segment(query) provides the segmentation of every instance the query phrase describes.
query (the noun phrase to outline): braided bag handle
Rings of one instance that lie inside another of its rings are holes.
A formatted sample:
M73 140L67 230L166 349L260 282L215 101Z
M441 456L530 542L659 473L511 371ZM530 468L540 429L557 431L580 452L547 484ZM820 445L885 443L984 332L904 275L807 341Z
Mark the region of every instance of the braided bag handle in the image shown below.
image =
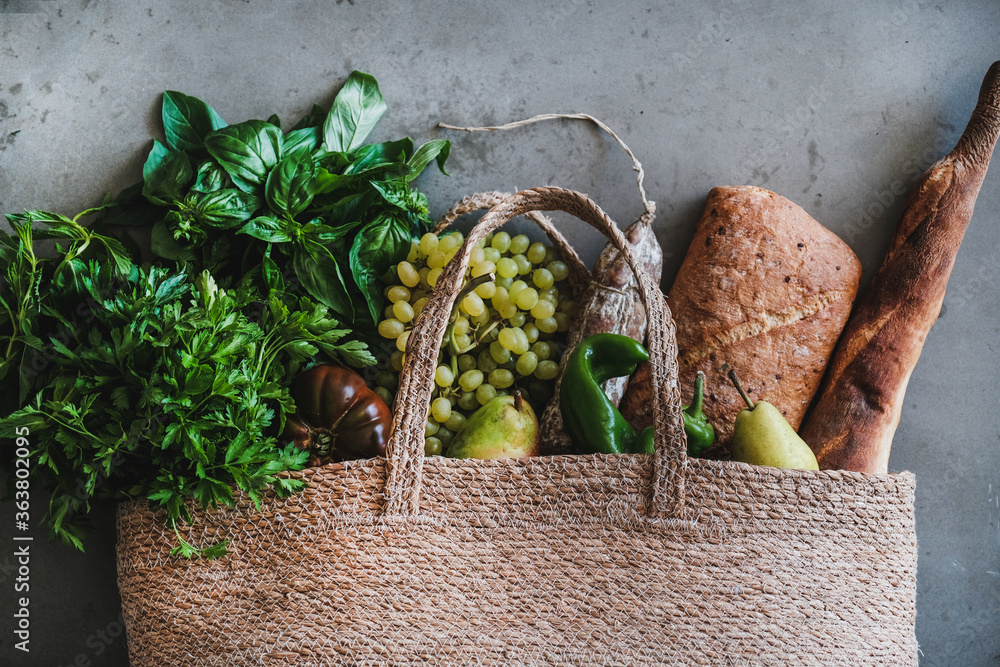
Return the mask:
M602 232L619 250L638 279L640 295L649 321L648 337L653 386L658 389L653 398L655 452L653 456L652 497L649 506L651 514L683 519L686 445L678 384L677 354L674 325L668 308L660 290L639 266L629 244L616 224L586 195L559 187L541 187L518 192L496 203L470 231L462 246L440 276L436 287L416 322L410 336L395 402L393 424L387 447L387 472L385 486L386 518L413 516L418 512L422 477L424 424L429 407L439 350L456 297L461 288L472 248L476 243L514 217L533 211L562 210L579 218Z

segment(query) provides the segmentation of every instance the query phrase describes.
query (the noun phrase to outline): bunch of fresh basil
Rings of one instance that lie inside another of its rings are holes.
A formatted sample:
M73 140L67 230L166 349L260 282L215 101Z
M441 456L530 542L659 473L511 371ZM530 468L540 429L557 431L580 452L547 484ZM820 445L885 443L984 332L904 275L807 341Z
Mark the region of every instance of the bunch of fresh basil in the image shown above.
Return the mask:
M122 194L119 210L105 221L109 224L153 224L151 250L161 257L182 261L197 260L220 277L241 275L250 266L262 265L268 278L290 262L295 281L304 291L356 328L374 327L383 309L382 279L392 265L405 258L412 240L430 225L427 198L409 184L434 160L443 173L450 142L433 140L415 149L411 138L364 145L364 140L387 109L374 77L357 71L352 73L325 114L318 106L285 133L276 117L227 125L210 106L193 97L169 90L163 96L162 115L165 143L156 141L144 165L141 193L146 201L137 201L138 186Z

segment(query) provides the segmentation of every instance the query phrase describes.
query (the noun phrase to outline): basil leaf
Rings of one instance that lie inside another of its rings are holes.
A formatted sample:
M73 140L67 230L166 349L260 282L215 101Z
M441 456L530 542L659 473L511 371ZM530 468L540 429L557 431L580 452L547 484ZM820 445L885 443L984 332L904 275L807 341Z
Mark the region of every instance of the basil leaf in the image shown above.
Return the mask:
M383 200L387 203L405 211L410 210L410 191L408 187L404 182L392 180L385 181L370 181L371 186L381 195Z
M171 148L183 151L193 155L204 155L204 138L211 132L226 125L225 121L208 105L197 98L175 91L165 91L163 95L162 110L162 119L167 146Z
M303 225L303 236L314 240L320 244L326 246L335 242L346 235L354 226L343 226L335 228L325 224L322 218L316 218Z
M316 167L308 150L302 149L296 152L285 155L268 175L265 187L265 193L268 204L272 210L293 218L301 212L311 203L314 193L313 181Z
M297 279L313 298L345 317L350 321L354 321L355 311L343 275L335 259L329 252L312 254L303 248L296 248L293 259L293 264Z
M411 170L404 176L404 180L408 182L416 178L432 160L436 160L438 167L442 174L447 175L444 165L450 153L451 141L443 140L434 140L421 145L408 161L407 164Z
M331 173L324 168L320 167L316 173L314 181L314 190L315 194L327 194L351 186L359 181L361 177L355 176L347 176Z
M257 239L271 243L282 243L294 241L297 235L288 229L288 222L271 215L267 215L254 218L241 227L238 233L245 234Z
M194 175L190 160L186 154L180 151L170 149L155 139L154 144L143 167L143 177L144 181L142 193L151 202L162 205L168 205L182 198L182 190Z
M162 219L153 225L150 240L150 250L155 255L167 259L178 261L190 261L194 259L195 255L188 247L175 240L166 221Z
M268 173L278 162L282 147L282 135L280 129L272 124L257 120L250 120L214 131L205 138L205 146L211 156L215 159L231 178L235 186L245 192L251 192L263 186Z
M313 127L290 131L284 136L283 145L283 152L287 154L304 148L311 153L319 148L322 142L322 133L320 128Z
M372 320L377 323L382 315L382 292L380 279L389 269L391 265L405 258L410 248L409 224L402 224L396 217L382 212L378 217L361 229L355 237L349 255L351 272L366 301Z
M191 190L196 192L207 193L222 189L232 184L227 174L218 163L211 161L205 161L198 169L195 182L191 187Z
M229 188L205 194L197 198L194 202L193 210L198 220L210 226L218 228L231 228L239 225L248 219L256 211L261 207L263 201L258 197L234 188Z
M394 168L398 169L404 167L407 156L413 153L413 143L411 139L405 138L400 140L366 145L351 154L352 163L342 173L347 174L360 174L379 169Z
M271 246L268 246L263 254L261 264L261 272L264 283L269 292L273 290L283 291L285 288L285 283L283 275L276 262L270 256Z
M373 76L354 70L337 95L325 120L323 130L325 148L331 151L350 152L362 145L364 140L385 112L387 107Z

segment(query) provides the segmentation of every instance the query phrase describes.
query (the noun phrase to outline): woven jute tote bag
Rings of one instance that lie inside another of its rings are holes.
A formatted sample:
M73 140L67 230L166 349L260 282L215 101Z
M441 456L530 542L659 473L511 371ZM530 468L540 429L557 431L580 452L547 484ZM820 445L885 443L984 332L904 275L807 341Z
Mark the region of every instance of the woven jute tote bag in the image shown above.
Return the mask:
M678 388L673 324L657 284L636 271L649 320L649 342L655 386L656 450L653 455L565 455L501 461L461 460L423 456L423 433L439 346L473 244L511 218L535 210L564 210L595 226L617 245L635 272L635 260L616 225L586 196L560 188L537 188L505 197L484 215L444 273L413 332L395 404L393 429L386 458L338 463L294 473L310 483L305 492L286 499L268 498L260 512L242 495L236 507L198 513L187 539L204 544L231 538L230 554L216 561L179 559L168 555L175 538L159 515L138 501L122 505L119 514L119 581L132 665L612 665L877 665L916 664L914 478L908 473L880 476L828 471L792 471L686 458Z

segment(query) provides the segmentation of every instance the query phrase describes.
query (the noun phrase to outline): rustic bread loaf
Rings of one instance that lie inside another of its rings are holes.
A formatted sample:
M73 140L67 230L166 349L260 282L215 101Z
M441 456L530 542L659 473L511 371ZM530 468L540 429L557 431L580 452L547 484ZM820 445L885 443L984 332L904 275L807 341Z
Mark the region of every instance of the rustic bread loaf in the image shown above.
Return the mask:
M726 376L725 365L736 368L745 387L755 398L773 403L795 429L799 426L814 395L858 291L861 269L857 256L843 241L786 198L756 186L717 187L710 191L693 239L667 300L676 322L682 400L689 402L697 370L706 372L704 411L717 430L718 441L708 456L729 456L734 419L745 404ZM649 422L641 389L627 391L621 406L622 413L639 428ZM635 377L629 387L639 384Z

